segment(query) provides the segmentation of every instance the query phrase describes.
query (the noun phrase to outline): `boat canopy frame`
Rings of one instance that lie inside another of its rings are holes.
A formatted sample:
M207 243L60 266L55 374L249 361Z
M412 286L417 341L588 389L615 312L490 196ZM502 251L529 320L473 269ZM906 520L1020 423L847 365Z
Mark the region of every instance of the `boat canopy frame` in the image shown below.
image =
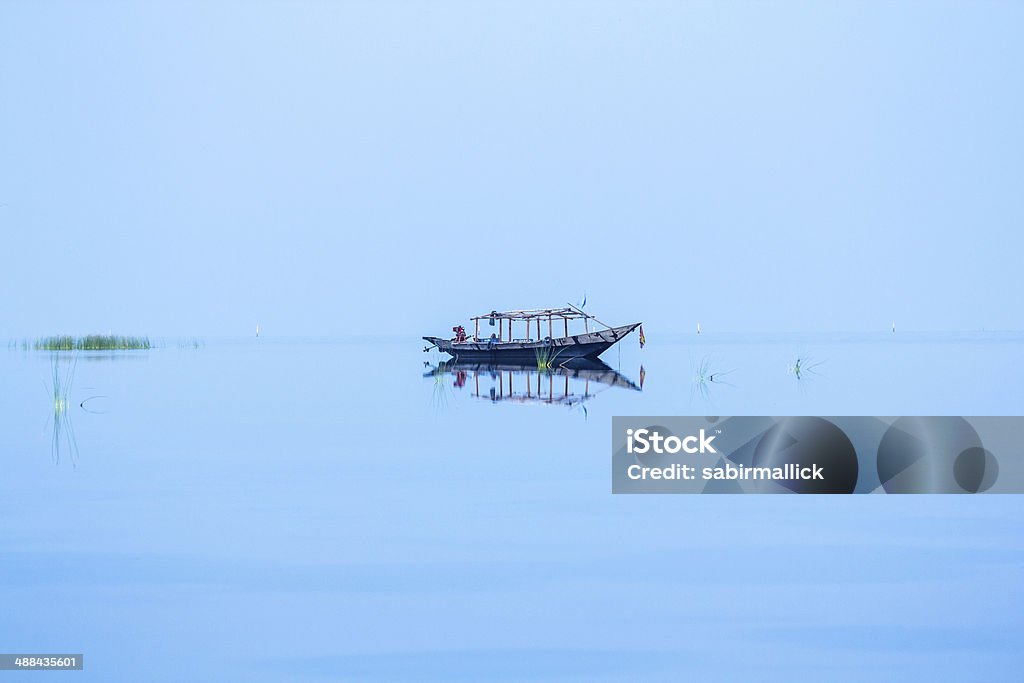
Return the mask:
M512 331L512 322L517 321L525 321L527 333L529 339L531 322L536 321L537 339L541 339L541 322L546 319L548 323L548 338L554 338L554 329L553 324L556 318L562 320L564 325L564 336L569 337L568 325L570 320L583 320L586 332L589 333L589 321L592 320L608 329L614 328L570 303L565 307L557 308L529 309L505 311L500 311L493 310L489 313L469 318L475 323L474 339L480 341L480 320L488 321L490 325L494 326L494 321L498 322L498 340L503 341L503 333L504 321L508 320L508 341L514 341Z

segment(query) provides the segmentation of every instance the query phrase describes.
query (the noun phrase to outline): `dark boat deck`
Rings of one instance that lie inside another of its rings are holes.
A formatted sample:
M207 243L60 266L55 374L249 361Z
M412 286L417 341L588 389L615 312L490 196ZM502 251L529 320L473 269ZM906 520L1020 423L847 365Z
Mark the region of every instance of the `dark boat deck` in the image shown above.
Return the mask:
M638 327L640 322L604 330L540 340L526 339L517 339L506 341L470 338L462 342L434 337L422 337L428 342L459 360L490 362L508 361L521 362L545 362L553 365L570 358L595 358Z

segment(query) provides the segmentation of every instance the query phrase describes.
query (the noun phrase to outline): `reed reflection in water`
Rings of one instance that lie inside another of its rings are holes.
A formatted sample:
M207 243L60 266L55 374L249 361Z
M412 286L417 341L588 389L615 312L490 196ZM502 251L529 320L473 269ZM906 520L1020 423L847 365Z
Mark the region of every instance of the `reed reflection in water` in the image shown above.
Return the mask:
M47 425L52 424L51 447L51 456L55 463L59 463L62 447L69 455L73 464L77 459L78 449L71 418L71 406L70 393L77 364L77 358L73 357L62 370L59 354L54 354L52 360L51 388L52 396L52 414L48 418Z

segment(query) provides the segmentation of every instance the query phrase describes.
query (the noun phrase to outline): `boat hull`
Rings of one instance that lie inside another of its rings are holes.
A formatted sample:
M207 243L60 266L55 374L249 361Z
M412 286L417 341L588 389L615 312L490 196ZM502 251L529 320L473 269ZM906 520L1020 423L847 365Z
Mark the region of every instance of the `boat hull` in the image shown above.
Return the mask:
M604 330L543 340L527 340L506 342L468 341L461 343L435 337L422 337L434 345L441 351L450 354L459 361L536 363L545 358L552 366L573 358L595 358L638 327L639 323Z

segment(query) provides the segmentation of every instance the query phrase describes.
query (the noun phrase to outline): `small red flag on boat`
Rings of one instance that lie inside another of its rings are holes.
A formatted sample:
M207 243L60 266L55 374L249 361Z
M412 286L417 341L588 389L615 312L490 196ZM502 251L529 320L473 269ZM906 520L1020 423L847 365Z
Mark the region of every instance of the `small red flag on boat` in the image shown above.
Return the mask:
M646 342L644 333L642 325L641 325L639 329L639 340L640 348L643 348Z

